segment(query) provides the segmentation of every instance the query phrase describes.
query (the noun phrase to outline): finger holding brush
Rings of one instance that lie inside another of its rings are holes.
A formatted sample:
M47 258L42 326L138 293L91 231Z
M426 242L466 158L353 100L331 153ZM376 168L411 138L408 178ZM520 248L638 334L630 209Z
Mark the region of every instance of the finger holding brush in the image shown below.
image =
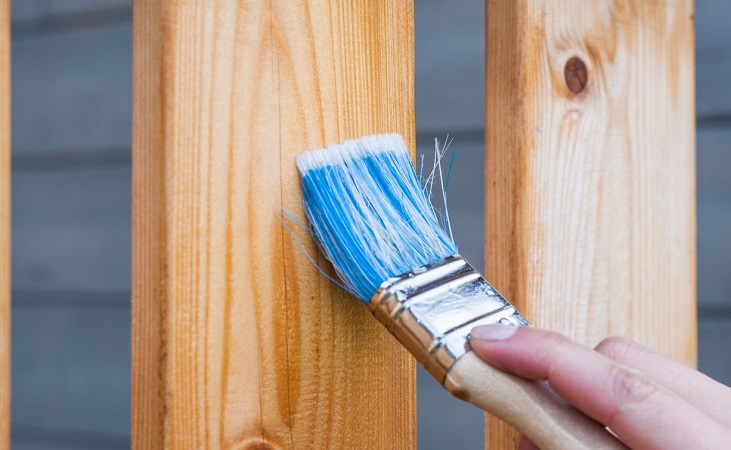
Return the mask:
M554 392L545 381L535 381L502 371L482 361L470 348L470 331L477 326L499 324L512 327L528 327L528 321L458 254L450 232L448 219L433 207L426 193L436 185L444 192L447 184L439 169L440 154L435 159L435 169L422 187L417 178L403 140L398 134L367 136L298 155L297 164L301 177L305 211L319 247L332 264L345 289L366 304L371 312L424 367L441 384L452 394L504 420L519 429L543 450L622 449L628 448L597 421L581 412Z
M531 380L546 380L557 393L580 410L611 429L632 449L653 450L721 449L731 445L731 389L680 363L626 339L612 338L605 340L594 349L578 344L557 333L526 327L520 329L495 325L488 325L472 329L470 341L472 350L483 360L500 369ZM518 449L529 450L537 448L525 439Z

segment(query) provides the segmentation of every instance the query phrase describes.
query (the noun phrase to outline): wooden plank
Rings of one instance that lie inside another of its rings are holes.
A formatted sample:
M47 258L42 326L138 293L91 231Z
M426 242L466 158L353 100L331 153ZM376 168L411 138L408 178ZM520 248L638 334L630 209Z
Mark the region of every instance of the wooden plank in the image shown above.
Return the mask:
M591 346L607 335L625 335L689 364L696 364L695 255L693 4L689 0L660 2L560 1L525 0L520 2L493 0L487 2L486 135L487 277L538 326L557 330ZM488 419L487 448L512 448L518 436L496 420Z
M10 1L0 0L0 448L9 448L10 430L10 355L11 351L10 330L10 217L11 212L10 201L10 69Z
M457 9L452 3L438 0L420 0L415 7L416 27L416 93L417 129L419 133L427 131L452 132L468 129L482 129L484 125L484 39L484 1L472 0L461 0ZM703 117L724 116L728 122L731 110L731 54L731 29L728 25L731 15L731 3L727 0L705 0L696 2L695 18L697 41L696 69L697 73L697 113Z
M403 133L410 148L414 144L413 81L413 3L394 0L370 1L242 2L170 1L140 0L133 11L133 339L133 448L307 447L318 448L413 448L415 444L414 363L363 307L319 275L276 219L283 206L302 217L294 155L300 151L364 134L391 131ZM316 251L308 239L306 249Z

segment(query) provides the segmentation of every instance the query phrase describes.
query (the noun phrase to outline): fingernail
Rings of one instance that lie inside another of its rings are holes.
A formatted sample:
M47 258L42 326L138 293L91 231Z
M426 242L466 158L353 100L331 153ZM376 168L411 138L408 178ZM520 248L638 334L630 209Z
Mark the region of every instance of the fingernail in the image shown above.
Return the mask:
M470 339L489 340L495 341L498 340L504 340L508 339L516 333L518 327L493 324L489 325L484 325L473 328L470 333Z

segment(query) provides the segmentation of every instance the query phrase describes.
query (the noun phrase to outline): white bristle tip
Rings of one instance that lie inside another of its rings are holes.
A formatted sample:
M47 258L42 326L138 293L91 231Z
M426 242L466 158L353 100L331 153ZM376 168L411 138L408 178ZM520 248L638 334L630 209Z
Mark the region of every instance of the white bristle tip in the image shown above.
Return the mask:
M364 155L391 151L392 152L408 152L403 138L398 133L392 133L388 134L383 134L364 136L359 138L347 140L337 144L333 144L323 148L312 150L297 155L296 163L301 173L328 166L341 164L345 160Z

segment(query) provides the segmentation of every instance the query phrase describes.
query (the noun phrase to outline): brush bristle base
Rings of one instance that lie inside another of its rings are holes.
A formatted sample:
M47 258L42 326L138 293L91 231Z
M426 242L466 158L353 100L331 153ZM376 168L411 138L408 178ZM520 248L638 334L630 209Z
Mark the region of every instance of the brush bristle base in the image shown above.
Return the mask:
M459 255L453 255L442 260L385 281L380 287L369 303L369 308L373 314L415 357L442 385L449 370L459 358L469 350L469 333L473 327L488 324L499 324L517 326L526 326L530 323L508 302L468 263Z

